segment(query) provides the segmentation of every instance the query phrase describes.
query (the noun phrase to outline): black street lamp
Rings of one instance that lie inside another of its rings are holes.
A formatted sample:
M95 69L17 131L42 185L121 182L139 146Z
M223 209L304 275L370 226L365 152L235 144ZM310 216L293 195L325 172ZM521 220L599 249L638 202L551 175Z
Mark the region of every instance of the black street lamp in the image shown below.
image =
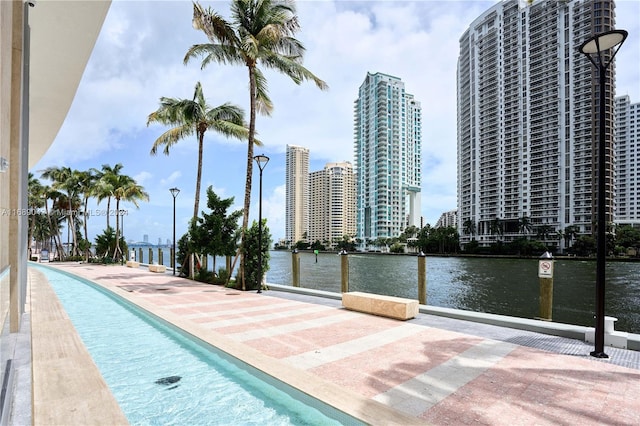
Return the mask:
M269 161L269 157L268 157L263 154L261 155L254 156L254 160L255 160L259 168L260 173L259 182L259 215L258 232L259 230L258 243L259 246L258 251L258 288L257 293L261 293L262 283L263 268L262 263L262 176L263 170Z
M606 71L611 64L616 54L628 35L626 30L613 30L595 35L584 42L579 49L599 71L599 128L598 161L597 238L596 301L595 349L589 355L599 358L609 358L604 351L604 319L606 251L606 184L605 170L606 164L605 121L605 110L606 106L605 95ZM605 55L611 48L615 48L612 54Z
M173 274L175 277L176 263L176 236L175 232L176 206L176 198L180 191L177 187L172 187L170 191L173 197L173 239L172 244L173 248L172 251L173 251L171 263L172 263Z

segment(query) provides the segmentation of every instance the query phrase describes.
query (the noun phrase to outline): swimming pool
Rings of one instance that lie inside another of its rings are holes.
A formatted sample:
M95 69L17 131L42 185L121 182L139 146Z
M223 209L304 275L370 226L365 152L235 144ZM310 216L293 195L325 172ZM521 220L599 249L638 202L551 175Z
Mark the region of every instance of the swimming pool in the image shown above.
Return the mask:
M232 358L204 342L191 338L114 294L82 278L38 265L36 267L44 273L130 423L137 425L186 425L316 425L363 424L354 418L304 394Z

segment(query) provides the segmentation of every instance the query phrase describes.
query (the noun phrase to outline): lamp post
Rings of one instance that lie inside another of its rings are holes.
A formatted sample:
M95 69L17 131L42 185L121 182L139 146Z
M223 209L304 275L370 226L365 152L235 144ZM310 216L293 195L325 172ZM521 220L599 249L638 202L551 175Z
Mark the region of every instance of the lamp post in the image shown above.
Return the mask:
M126 240L124 234L124 217L126 210L122 209L118 210L118 214L121 218L121 231L120 233L124 244L126 245ZM122 263L123 265L126 260L124 255L121 251L121 265Z
M628 35L626 30L613 30L597 34L582 43L579 49L599 71L599 131L598 154L598 188L597 211L597 257L596 280L596 309L595 348L589 355L599 358L609 358L604 351L604 312L605 290L606 242L606 222L605 218L606 204L606 179L605 175L606 159L605 128L605 110L606 106L605 95L606 71L611 64L616 54ZM604 55L612 48L615 48L608 58Z
M269 157L268 157L263 154L253 157L259 168L259 215L258 232L259 230L258 243L259 247L258 252L258 288L257 293L261 293L262 281L263 268L262 263L262 176L263 170L269 161Z
M173 197L173 229L172 252L172 259L171 263L172 263L173 274L175 277L176 263L176 237L175 230L176 208L176 198L180 191L177 187L172 187L170 191Z

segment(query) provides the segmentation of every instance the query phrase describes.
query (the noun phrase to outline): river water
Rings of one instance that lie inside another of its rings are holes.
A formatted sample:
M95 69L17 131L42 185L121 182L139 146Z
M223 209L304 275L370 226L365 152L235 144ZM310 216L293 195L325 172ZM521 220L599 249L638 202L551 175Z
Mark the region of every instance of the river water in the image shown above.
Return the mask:
M427 305L528 318L539 316L538 259L469 258L457 257L430 257L426 258L427 274ZM349 291L361 291L417 299L417 256L356 253L349 255ZM553 321L586 326L594 326L596 261L558 259L554 265ZM605 314L617 318L616 330L640 334L640 262L607 262L606 279ZM319 253L317 257L312 253L300 252L300 287L336 292L341 292L341 258L334 253ZM265 274L268 283L291 285L292 254L288 251L270 251L269 271ZM149 246L143 246L141 263L149 263ZM170 266L170 250L166 246L163 250L163 264ZM153 262L159 259L157 247L152 247ZM224 267L225 259L217 258L216 268ZM136 246L135 251L138 259L140 246ZM212 269L213 262L211 258L207 266Z
M427 257L427 305L528 318L539 316L539 284L537 259L471 258L454 257ZM349 255L349 291L361 291L417 299L417 277L418 261L416 256L385 255L358 253ZM594 326L596 261L559 260L554 263L553 321L586 326ZM630 262L607 262L606 277L605 315L617 317L616 330L640 334L640 263ZM300 253L300 287L336 292L341 290L341 258L334 253L320 253L317 257L312 253ZM291 285L292 254L287 251L271 251L267 283Z

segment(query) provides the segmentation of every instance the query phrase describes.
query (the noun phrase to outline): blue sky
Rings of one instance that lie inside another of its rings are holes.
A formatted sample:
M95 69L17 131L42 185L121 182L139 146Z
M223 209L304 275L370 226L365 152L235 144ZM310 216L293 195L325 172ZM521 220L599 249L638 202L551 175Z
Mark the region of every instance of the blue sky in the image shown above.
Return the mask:
M367 72L382 72L402 78L407 91L423 104L423 148L422 211L426 223L435 224L441 213L456 208L456 65L459 47L458 40L471 22L496 1L459 1L298 1L297 6L302 28L297 37L307 48L304 65L329 84L329 91L321 91L308 82L298 86L284 76L266 71L270 94L275 108L271 117L258 116L257 129L264 146L256 149L255 154L263 153L271 158L263 173L263 212L274 239L284 238L285 192L285 150L287 143L310 148L310 172L322 169L327 162L353 161L353 103ZM172 237L173 199L168 189L175 186L181 190L176 201L176 235L184 234L193 210L197 156L197 138L182 141L171 150L170 156L149 154L154 140L167 129L159 125L146 126L147 116L158 108L159 97L191 98L196 82L200 81L210 106L231 102L249 111L246 68L213 64L201 71L198 60L183 66L184 54L191 45L208 42L203 33L191 28L192 1L113 1L67 118L49 151L31 171L37 176L48 166L66 166L81 170L123 163L123 173L134 177L150 194L150 201L142 203L138 210L131 203L120 206L128 211L123 223L126 240L141 241L146 233L152 243ZM235 197L235 208L241 208L244 194L247 143L226 139L214 133L205 134L204 161L200 210L205 207L205 190L210 184L221 197ZM617 95L629 94L632 102L640 102L640 0L617 1L617 26L631 33L617 56ZM258 170L255 166L250 219L258 219ZM105 227L105 217L90 217L89 230L91 239ZM228 1L200 2L227 16L229 7ZM93 208L106 209L106 202Z

